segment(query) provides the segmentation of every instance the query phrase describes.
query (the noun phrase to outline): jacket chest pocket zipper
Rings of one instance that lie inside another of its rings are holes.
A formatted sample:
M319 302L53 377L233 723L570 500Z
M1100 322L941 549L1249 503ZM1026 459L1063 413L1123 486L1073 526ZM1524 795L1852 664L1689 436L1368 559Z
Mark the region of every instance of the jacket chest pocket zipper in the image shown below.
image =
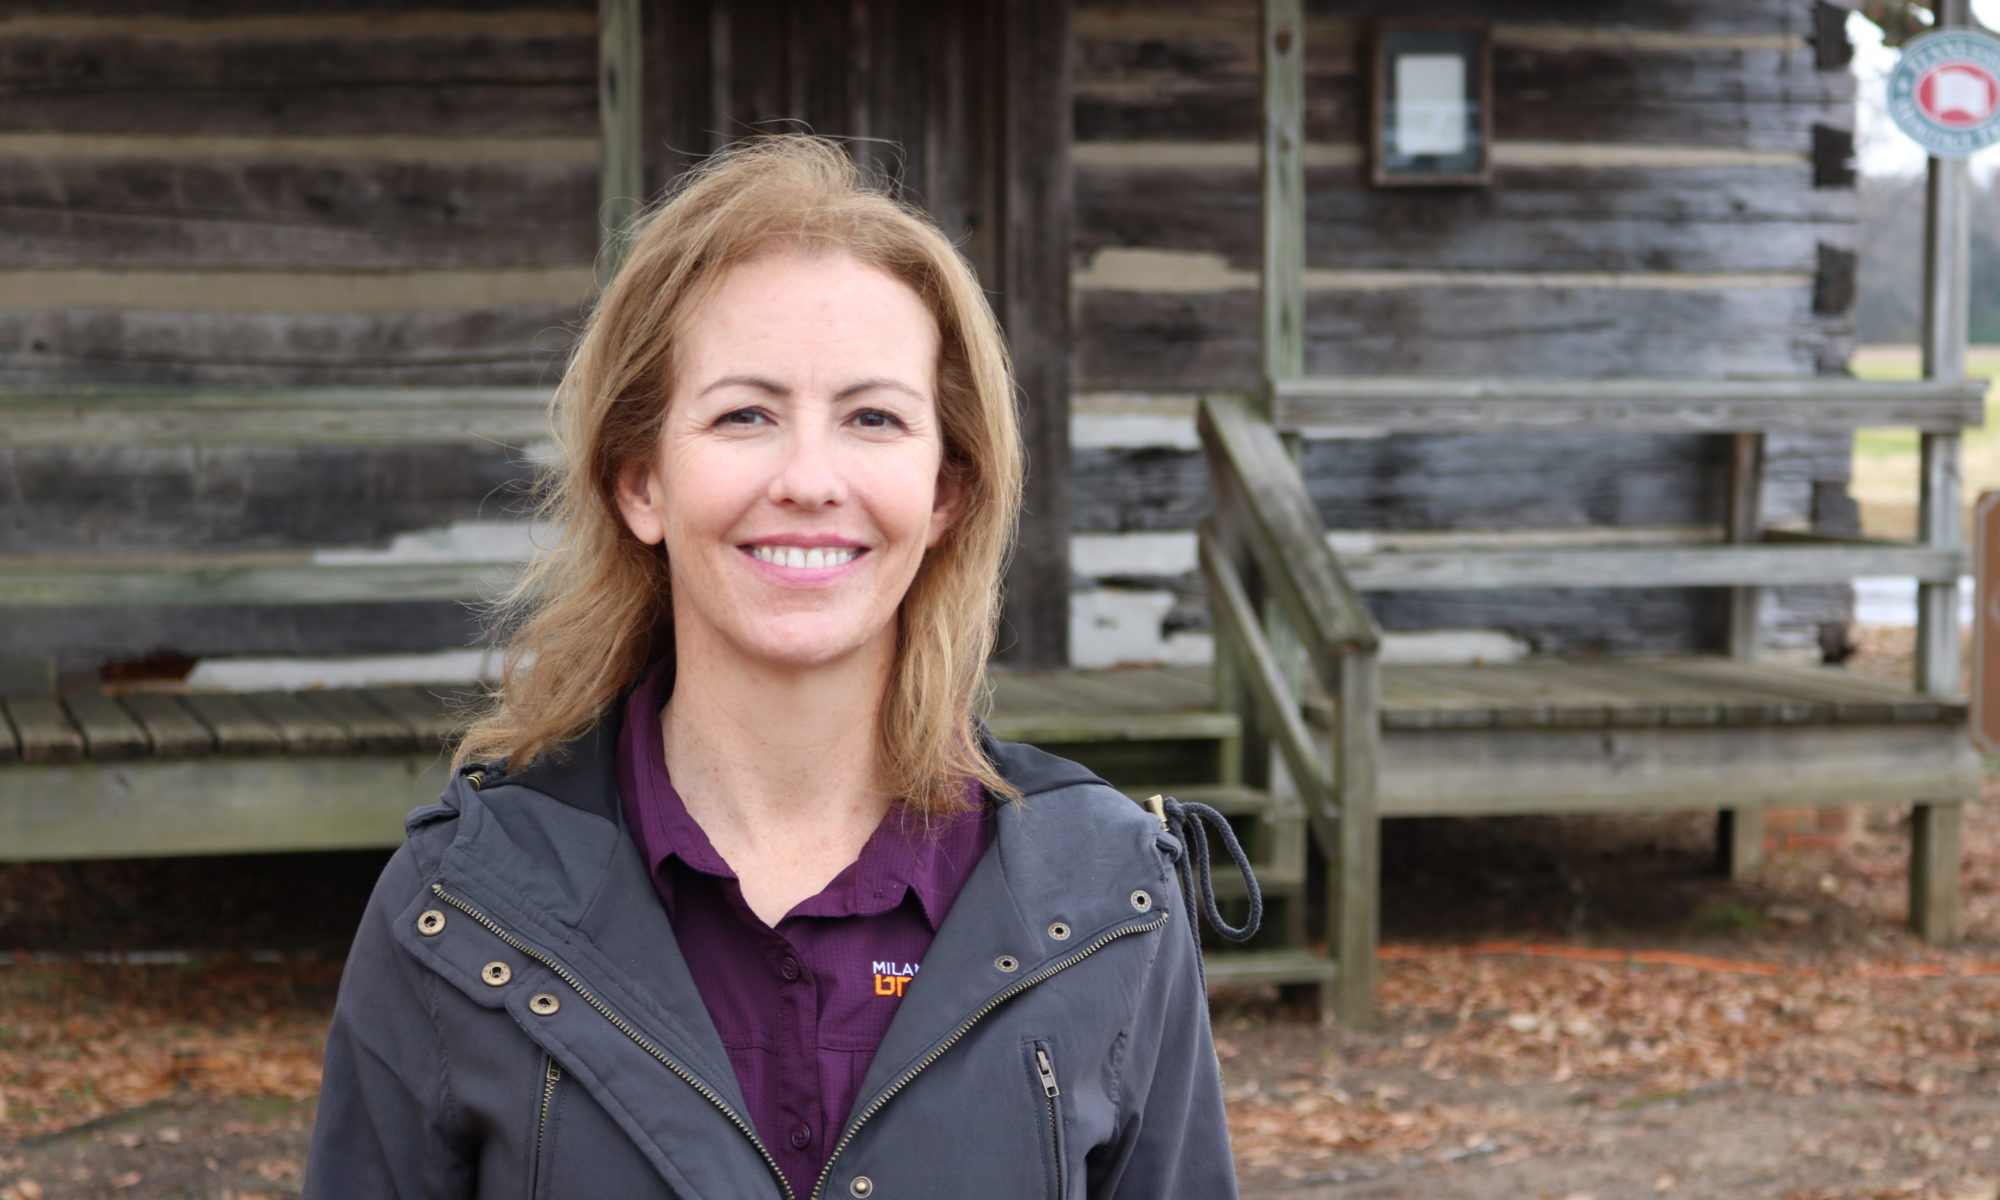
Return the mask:
M1031 1067L1044 1105L1047 1142L1051 1161L1052 1197L1063 1200L1066 1195L1064 1184L1064 1141L1061 1111L1059 1105L1061 1090L1056 1077L1055 1068L1047 1043L1035 1042L1029 1045Z
M563 1077L562 1069L552 1058L545 1056L541 1097L531 1156L529 1197L536 1198L542 1196L543 1178L543 1161L548 1141L550 1125L557 1095L558 1086Z

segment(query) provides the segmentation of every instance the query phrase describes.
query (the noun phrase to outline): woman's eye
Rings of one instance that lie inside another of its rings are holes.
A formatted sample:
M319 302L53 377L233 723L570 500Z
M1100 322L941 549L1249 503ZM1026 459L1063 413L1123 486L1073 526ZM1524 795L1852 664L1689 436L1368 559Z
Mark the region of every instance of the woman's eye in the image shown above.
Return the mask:
M761 409L746 408L729 412L719 417L716 424L725 426L746 427L761 423L767 418Z
M900 428L903 423L893 414L877 409L866 409L856 413L853 420L859 427L873 429L889 429Z

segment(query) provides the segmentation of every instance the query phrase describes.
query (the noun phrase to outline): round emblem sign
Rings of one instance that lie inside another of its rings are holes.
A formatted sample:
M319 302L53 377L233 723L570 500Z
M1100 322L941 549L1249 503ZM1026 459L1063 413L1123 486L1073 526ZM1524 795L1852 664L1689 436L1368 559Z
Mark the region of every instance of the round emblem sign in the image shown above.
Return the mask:
M1899 128L1933 156L1963 158L2000 140L2000 40L1975 30L1953 29L1926 34L1907 43L1887 82L1888 111Z

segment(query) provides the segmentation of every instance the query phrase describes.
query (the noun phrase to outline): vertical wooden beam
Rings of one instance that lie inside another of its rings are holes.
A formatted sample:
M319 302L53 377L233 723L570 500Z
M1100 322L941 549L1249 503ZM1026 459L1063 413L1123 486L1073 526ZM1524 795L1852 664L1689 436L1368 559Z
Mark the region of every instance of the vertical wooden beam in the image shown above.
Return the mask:
M1302 0L1264 0L1262 23L1263 128L1260 149L1262 196L1261 321L1262 376L1269 404L1268 386L1273 380L1298 378L1305 373L1305 192L1303 166L1304 62L1304 21Z
M1968 189L1966 160L1932 157L1928 164L1923 323L1923 371L1928 380L1964 380L1968 306ZM1963 545L1959 434L1924 434L1921 440L1919 539L1929 546L1957 548ZM1958 584L1954 582L1919 585L1915 685L1920 691L1954 696L1959 690ZM1964 26L1969 22L1969 0L1938 0L1938 27Z
M1909 874L1909 918L1911 930L1933 945L1952 947L1961 940L1960 887L1963 850L1963 803L1923 804L1914 807L1911 837L1911 860Z
M1731 544L1753 544L1762 537L1761 495L1764 472L1765 447L1763 433L1748 432L1730 435L1729 476L1725 518L1727 539ZM1757 656L1762 590L1755 587L1730 588L1727 651L1731 657L1745 659Z
M599 106L602 146L599 219L601 228L598 276L600 286L609 281L621 264L628 227L644 204L641 55L642 30L639 0L599 0L600 28L599 59Z
M1330 865L1330 932L1337 963L1337 1012L1343 1026L1364 1030L1375 1023L1376 960L1380 919L1380 818L1375 795L1379 739L1379 664L1375 651L1360 651L1346 658L1341 665L1336 718L1333 775L1339 800L1340 861Z
M1067 664L1070 597L1070 273L1072 198L1071 16L1069 0L995 0L1005 21L1000 46L1003 162L997 183L1001 193L1000 242L1000 314L1009 338L1022 399L1028 475L1021 531L1007 581L1002 652L1007 661L1024 665L1055 666Z
M658 196L689 168L717 148L714 132L722 126L712 107L713 61L711 19L716 0L651 0L645 6L641 32L643 69L639 87L642 137L641 196Z

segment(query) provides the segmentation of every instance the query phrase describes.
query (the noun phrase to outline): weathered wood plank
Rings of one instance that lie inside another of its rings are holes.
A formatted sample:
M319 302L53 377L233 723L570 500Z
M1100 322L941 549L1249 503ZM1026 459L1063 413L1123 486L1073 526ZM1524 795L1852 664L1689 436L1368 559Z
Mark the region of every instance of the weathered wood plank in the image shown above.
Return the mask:
M1130 715L1064 711L1036 712L1007 710L995 712L988 722L989 729L1002 740L1042 743L1109 741L1161 741L1228 738L1235 735L1239 726L1234 714L1215 712L1191 712Z
M637 0L601 0L598 43L598 121L603 148L597 214L602 227L598 263L600 286L608 283L622 261L630 223L648 199L643 180L644 167L642 33L641 6ZM655 62L654 70L672 70L672 62Z
M410 14L409 0L16 0L9 5L10 14L20 17L57 17L75 21L92 20L108 24L124 19L153 20L163 18L191 20L207 24L226 19L244 19L400 17ZM526 0L512 11L518 18L545 23L563 17L580 18L595 12L592 0ZM460 13L473 21L505 19L511 5L496 5L494 0L425 0L420 12L426 15Z
M1735 681L1704 675L1689 676L1669 669L1670 661L1627 659L1614 664L1592 664L1588 669L1617 672L1621 679L1620 685L1640 694L1665 700L1670 724L1709 723L1710 718L1726 725L1825 724L1839 717L1834 707L1788 692L1743 686ZM1699 722L1671 719L1678 710L1699 705L1704 717Z
M305 756L349 753L352 748L348 732L342 725L323 716L305 703L297 693L267 691L242 694L244 706L275 728L288 755Z
M1382 190L1365 187L1356 166L1307 168L1305 265L1316 268L1393 269L1429 266L1466 270L1543 271L1811 272L1818 269L1820 245L1851 241L1855 209L1852 191L1813 188L1809 168L1801 163L1791 167L1605 168L1499 165L1490 188ZM1080 267L1105 248L1156 248L1221 255L1233 268L1254 269L1258 260L1254 172L1249 167L1098 165L1078 165L1076 253Z
M217 693L197 693L185 697L186 706L214 733L217 751L222 754L267 755L280 753L284 740L274 725L256 712L240 696Z
M581 296L577 304L531 304L371 314L270 314L97 309L0 310L0 384L8 387L85 384L272 388L283 387L516 385L549 389L582 309Z
M1635 142L1793 149L1809 144L1813 122L1851 102L1853 83L1846 71L1822 71L1804 40L1755 48L1684 45L1667 52L1635 53L1625 46L1526 37L1496 37L1493 49L1494 95L1508 98L1494 113L1494 136L1501 140ZM1235 140L1255 135L1258 107L1254 24L1245 33L1206 31L1187 38L1090 39L1081 45L1076 117L1078 140ZM1305 134L1312 141L1360 142L1365 130L1367 83L1364 29L1353 24L1335 35L1307 36Z
M278 563L247 561L241 556L190 556L139 563L69 565L40 560L16 561L0 581L0 607L289 604L405 604L426 600L477 600L498 597L519 573L520 564L512 562L346 564Z
M210 756L216 748L215 734L184 705L182 699L173 695L156 693L135 693L123 697L121 703L143 727L152 747L152 757L159 759L193 758Z
M1915 797L1969 798L1976 794L1979 763L1962 731L1939 725L1911 723L1887 725L1703 726L1615 730L1515 730L1389 732L1384 735L1381 811L1387 817L1605 811L1607 797L1615 797L1618 811L1711 810L1740 802L1812 806L1888 802Z
M361 689L357 695L406 727L419 749L436 747L455 736L465 723L456 716L449 700L437 691L419 687L382 687Z
M492 443L481 447L438 444L391 447L0 447L0 476L10 480L9 525L0 531L0 550L13 556L72 556L268 551L289 553L292 562L314 547L387 548L398 535L441 530L460 522L504 519L528 483L528 467L520 455ZM0 399L0 427L7 426L6 404ZM505 551L525 552L525 539Z
M1342 561L1355 590L1365 592L1438 589L1782 585L1847 583L1860 576L1912 576L1922 579L1955 579L1964 571L1965 553L1924 547L1844 547L1796 545L1714 546L1579 547L1515 550L1398 551L1350 555Z
M589 263L594 253L595 174L588 165L552 163L439 163L415 161L0 158L0 221L17 235L0 241L0 268L367 270L570 266Z
M448 769L434 754L337 758L267 757L8 767L0 810L0 860L52 860L109 857L146 857L395 847L404 841L403 816L414 806L439 793L448 781ZM62 804L23 802L25 797L62 796Z
M421 744L407 724L364 700L353 691L346 689L319 689L296 692L296 696L306 709L321 718L336 725L344 732L347 746L352 752L366 754L406 753L428 748Z
M72 721L84 737L86 755L94 760L113 761L151 756L151 741L142 726L111 697L97 694L82 693L62 696L61 701Z
M478 618L462 601L433 601L424 603L141 606L73 608L6 608L7 632L27 644L46 647L65 669L95 671L107 662L141 659L168 652L195 659L252 656L337 656L434 652L445 647L479 645L484 635Z
M1815 377L1705 378L1688 375L1644 379L1630 371L1617 378L1530 378L1320 377L1284 384L1278 391L1280 424L1370 430L1476 431L1529 428L1548 431L1582 428L1697 432L1760 432L1773 429L1839 429L1891 425L1937 431L1956 430L1983 424L1983 382L1887 382Z
M1815 27L1811 13L1777 0L1602 0L1590 7L1592 21L1586 30L1611 37L1655 31L1692 35L1775 34L1810 35ZM1078 27L1088 36L1160 37L1192 29L1238 30L1255 17L1260 0L1081 0ZM1551 21L1547 0L1438 0L1424 9L1426 18L1443 21L1488 21L1526 27L1523 37L1552 27L1560 33L1565 28ZM1373 20L1407 18L1410 14L1405 0L1308 0L1309 33L1323 39L1353 35Z
M1259 27L1259 72L1261 79L1259 162L1261 210L1259 268L1261 352L1261 379L1294 379L1304 373L1306 327L1303 271L1306 259L1306 185L1303 164L1307 94L1305 79L1306 33L1302 0L1264 0Z
M60 704L52 698L16 697L0 701L19 741L22 762L30 764L62 763L82 759L85 751L85 738L74 726Z
M1858 723L1901 722L1949 722L1963 720L1966 704L1941 697L1884 686L1878 681L1863 680L1831 668L1810 668L1770 662L1748 663L1722 660L1692 659L1650 662L1647 669L1698 678L1724 681L1774 694L1807 699L1832 705L1839 721Z
M585 33L534 29L477 33L399 32L391 27L380 33L330 32L304 39L266 30L216 37L118 33L21 34L0 42L0 108L11 128L45 131L138 133L337 134L406 132L415 113L431 133L586 135L596 130L596 39Z
M1840 369L1850 352L1851 331L1844 319L1812 314L1810 289L1644 291L1611 288L1422 286L1395 289L1309 292L1307 310L1307 370L1318 375L1397 375L1532 376L1557 363L1578 375L1806 375ZM1076 386L1091 389L1177 390L1254 387L1257 383L1256 294L1252 291L1173 293L1081 289L1077 295Z

